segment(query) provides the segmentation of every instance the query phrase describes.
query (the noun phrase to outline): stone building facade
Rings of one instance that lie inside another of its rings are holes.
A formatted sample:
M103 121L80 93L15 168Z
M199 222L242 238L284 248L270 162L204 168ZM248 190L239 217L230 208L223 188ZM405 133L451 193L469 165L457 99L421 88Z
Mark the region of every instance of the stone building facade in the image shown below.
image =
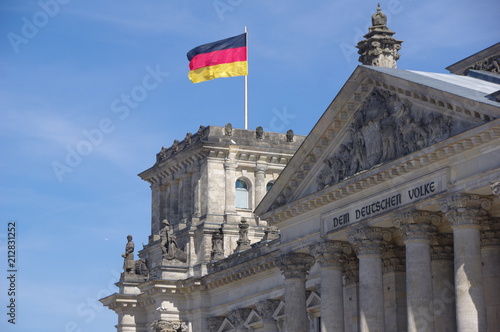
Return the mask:
M396 69L400 41L394 39L381 10L377 10L369 32L358 46L362 65L358 66L307 137L290 139L283 134L265 133L262 140L257 139L260 131L231 130L230 126L204 128L199 136L189 135L191 143L179 142L159 153L157 165L139 175L151 184L153 195L152 234L146 247L139 252L148 273L124 273L119 283L120 291L100 301L118 314L117 331L281 331L292 332L315 331L377 332L388 331L498 331L500 327L500 81L499 75L500 43L448 67L452 74L440 74ZM240 178L248 183L248 209L236 208L237 182ZM264 189L269 181L274 181L266 195Z

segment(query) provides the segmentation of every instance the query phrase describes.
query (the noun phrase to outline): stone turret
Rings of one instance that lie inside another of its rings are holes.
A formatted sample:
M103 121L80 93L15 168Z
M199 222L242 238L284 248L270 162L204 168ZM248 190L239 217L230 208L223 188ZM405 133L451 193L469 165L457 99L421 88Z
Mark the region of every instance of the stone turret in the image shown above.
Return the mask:
M383 13L379 3L378 5L377 12L372 15L372 25L369 29L369 33L364 36L365 39L357 43L358 53L360 55L359 60L363 65L378 66L382 67L395 68L397 67L396 62L400 56L398 52L401 48L402 41L396 39L392 36L396 33L387 27L387 16Z

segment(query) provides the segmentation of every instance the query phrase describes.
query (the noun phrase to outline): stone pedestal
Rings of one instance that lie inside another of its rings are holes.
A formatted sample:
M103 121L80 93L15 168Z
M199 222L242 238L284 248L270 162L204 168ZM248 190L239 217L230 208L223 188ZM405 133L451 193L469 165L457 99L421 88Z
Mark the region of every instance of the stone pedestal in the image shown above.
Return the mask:
M407 300L408 332L434 332L434 315L432 305L433 297L431 271L430 246L430 231L435 231L435 227L431 223L432 219L439 220L440 216L423 211L412 211L399 215L394 221L395 226L399 228L406 247L406 278Z
M385 332L384 313L384 298L382 272L381 251L380 246L383 239L389 240L391 235L388 231L382 228L370 227L363 227L356 230L349 235L349 241L354 247L359 260L359 299L360 321L360 332Z
M347 243L335 241L327 241L315 245L311 247L311 251L321 266L321 331L344 331L344 322L343 289L342 280L343 264L341 258L344 248L349 248Z
M480 228L481 220L486 217L486 212L491 206L491 201L478 195L456 194L445 199L441 203L441 210L445 213L446 217L451 223L453 231L454 241L454 258L456 305L457 331L462 332L469 331L486 331L486 314L484 298L482 260L480 246Z
M308 330L309 323L308 323L306 303L306 289L305 284L306 280L306 276L311 267L314 263L314 259L311 255L300 253L289 253L283 255L278 259L277 264L281 270L284 276L285 300L285 314L284 331L291 332L303 332Z

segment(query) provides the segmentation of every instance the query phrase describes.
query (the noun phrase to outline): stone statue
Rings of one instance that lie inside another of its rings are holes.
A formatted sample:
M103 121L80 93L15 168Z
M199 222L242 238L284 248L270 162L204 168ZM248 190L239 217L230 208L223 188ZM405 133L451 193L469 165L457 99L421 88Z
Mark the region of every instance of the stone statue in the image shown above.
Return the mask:
M172 150L174 153L178 151L179 147L179 142L178 140L174 140L172 147Z
M205 131L205 126L201 125L200 124L199 130L198 128L197 134L199 137L200 139L203 134L204 129Z
M231 135L232 137L232 133L233 129L231 123L227 123L224 128L225 131L225 135L230 137Z
M224 254L223 241L224 238L222 226L218 231L213 233L212 238L212 251L211 256L212 254L212 260L219 260L224 258Z
M294 131L291 129L289 129L286 133L287 142L293 142L294 140Z
M133 251L134 253L134 244L132 240L132 236L128 234L127 239L128 241L125 248L125 252L121 255L124 259L123 268L124 272L133 274L135 271L135 267L134 256Z
M256 139L263 139L263 137L264 131L262 126L258 126L256 129Z
M175 258L175 254L178 246L174 233L173 228L166 218L161 222L164 226L160 231L162 254L165 259L171 260Z
M146 260L142 258L136 261L135 262L135 274L141 276L146 276L146 278L149 274L149 270L147 265Z
M184 140L186 143L186 145L190 145L192 142L192 134L189 132L187 132L185 137Z

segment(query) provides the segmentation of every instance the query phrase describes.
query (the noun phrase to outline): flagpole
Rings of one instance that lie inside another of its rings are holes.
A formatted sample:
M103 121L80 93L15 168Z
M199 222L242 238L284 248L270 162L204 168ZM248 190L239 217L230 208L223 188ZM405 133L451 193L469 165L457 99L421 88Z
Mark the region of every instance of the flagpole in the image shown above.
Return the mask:
M244 76L244 129L248 129L248 31L246 25L244 29L246 39L246 43L247 61L247 75Z

